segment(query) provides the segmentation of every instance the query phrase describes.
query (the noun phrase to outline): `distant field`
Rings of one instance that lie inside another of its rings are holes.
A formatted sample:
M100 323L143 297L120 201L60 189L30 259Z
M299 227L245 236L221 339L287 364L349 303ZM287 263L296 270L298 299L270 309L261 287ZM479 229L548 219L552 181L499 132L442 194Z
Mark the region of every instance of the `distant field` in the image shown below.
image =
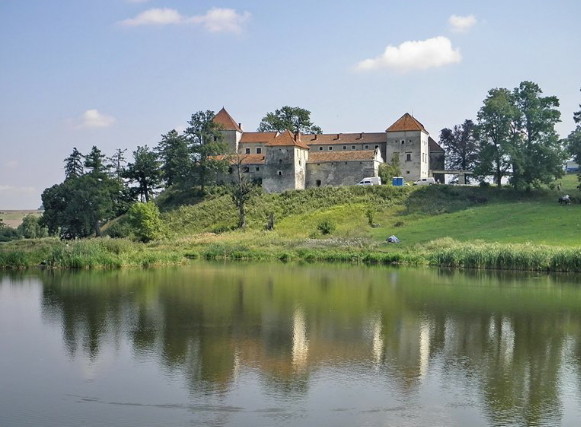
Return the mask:
M31 214L33 215L40 216L42 213L42 211L36 210L0 210L0 219L2 219L3 223L12 228L17 228L21 224L24 217Z

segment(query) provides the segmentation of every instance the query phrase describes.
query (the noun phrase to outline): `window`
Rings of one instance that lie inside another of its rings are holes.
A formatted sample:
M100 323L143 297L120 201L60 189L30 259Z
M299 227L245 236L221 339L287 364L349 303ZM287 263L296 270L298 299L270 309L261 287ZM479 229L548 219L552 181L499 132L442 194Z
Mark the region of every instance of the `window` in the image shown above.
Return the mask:
M356 146L354 145L352 145L352 150L355 150L356 148Z
M255 169L257 172L261 169L257 166Z
M347 148L344 144L343 149L344 150L348 149Z
M379 148L379 145L375 145L375 149Z
M250 154L251 151L250 148L246 148L245 150L245 154Z
M262 152L262 151L261 147L257 147L256 150L256 154L261 154Z
M331 147L330 145L328 148L329 151L332 151L333 149L332 145Z
M370 147L367 145L365 145L364 148L367 149Z
M405 142L405 140L401 140L401 144L404 144Z
M407 152L406 155L406 161L411 161L412 159L412 154L411 152Z
M231 167L228 168L228 173L231 174L233 173L233 168Z
M316 180L316 186L319 187L321 186L321 180Z
M278 176L282 176L282 171L279 170L277 173L278 173Z
M248 173L249 171L249 167L247 166L245 167L243 167L243 171L244 173Z
M301 165L302 167L302 161L299 159L298 163L300 167Z
M322 145L320 148L319 146L319 150L323 150L323 149Z

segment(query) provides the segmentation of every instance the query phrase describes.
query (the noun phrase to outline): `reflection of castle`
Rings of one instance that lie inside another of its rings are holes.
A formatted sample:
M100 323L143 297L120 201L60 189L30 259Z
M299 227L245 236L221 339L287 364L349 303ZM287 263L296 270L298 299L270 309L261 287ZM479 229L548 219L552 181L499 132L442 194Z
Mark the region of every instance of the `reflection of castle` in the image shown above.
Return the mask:
M235 121L223 107L215 116L214 121L222 127L223 140L228 144L230 153L238 153L243 172L247 178L261 183L266 192L280 192L291 189L300 189L324 186L355 185L365 177L378 176L379 164L397 159L403 176L408 181L431 176L431 170L444 169L444 151L431 137L422 124L407 112L384 132L370 133L345 133L314 135L298 134L294 135L288 131L282 132L245 132L240 124Z

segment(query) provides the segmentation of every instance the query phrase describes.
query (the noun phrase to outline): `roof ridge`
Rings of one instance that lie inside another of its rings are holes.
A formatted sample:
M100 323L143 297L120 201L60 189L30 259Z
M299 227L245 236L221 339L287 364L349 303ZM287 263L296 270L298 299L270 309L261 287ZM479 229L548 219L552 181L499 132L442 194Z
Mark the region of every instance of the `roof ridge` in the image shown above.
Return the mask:
M233 130L243 132L241 127L239 123L237 123L227 111L224 106L214 117L213 121L218 124L222 126L224 130Z
M422 123L413 116L406 112L404 115L403 115L390 126L386 130L386 132L416 131L418 130L422 131L427 132Z

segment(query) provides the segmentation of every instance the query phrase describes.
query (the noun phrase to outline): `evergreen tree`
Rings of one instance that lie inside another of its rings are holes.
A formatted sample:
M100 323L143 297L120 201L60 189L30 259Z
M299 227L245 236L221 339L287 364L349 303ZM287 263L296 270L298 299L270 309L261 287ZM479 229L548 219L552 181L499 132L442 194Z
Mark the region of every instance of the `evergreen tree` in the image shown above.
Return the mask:
M220 126L213 120L215 116L213 111L208 110L198 112L193 114L188 122L189 127L185 130L185 136L188 142L188 145L195 163L194 168L194 172L202 194L205 192L205 187L211 178L211 174L220 170L225 170L226 164L222 161L217 160L213 157L225 153L228 147L223 141L221 130Z
M157 144L156 151L161 162L161 167L162 175L167 187L174 185L180 185L185 186L191 179L193 168L193 162L192 155L188 148L188 141L185 136L181 135L180 136L175 129L162 136L162 140Z
M75 147L72 153L65 160L65 178L68 179L77 178L84 174L84 163L83 159L84 157Z
M136 151L133 152L134 162L128 164L122 175L129 180L137 183L137 193L142 201L149 202L155 190L158 189L161 182L161 174L160 165L156 153L149 149L147 145L143 147L138 146Z

